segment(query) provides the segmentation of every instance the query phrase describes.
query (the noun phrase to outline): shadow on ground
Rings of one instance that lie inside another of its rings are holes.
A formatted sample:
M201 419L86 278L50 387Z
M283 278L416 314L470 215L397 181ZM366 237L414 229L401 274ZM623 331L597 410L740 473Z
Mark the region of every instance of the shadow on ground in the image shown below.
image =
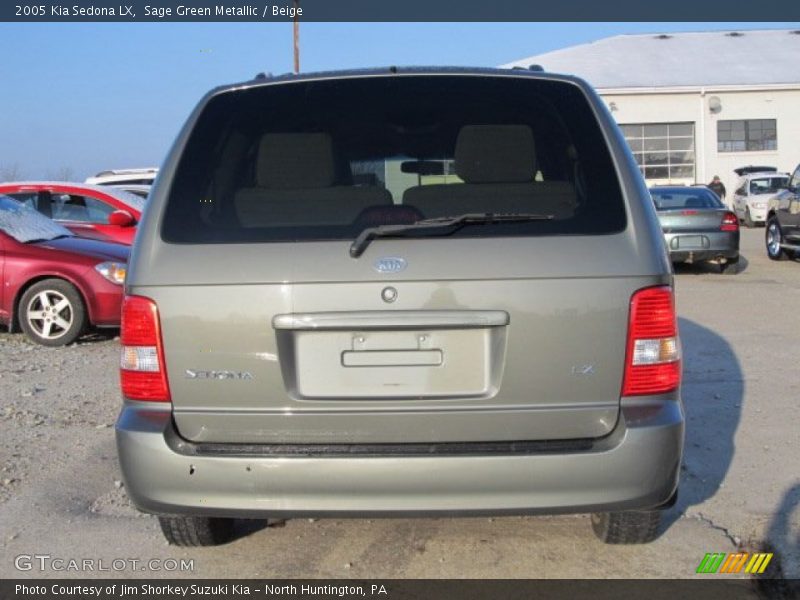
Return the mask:
M766 597L780 599L800 598L800 579L796 579L800 573L800 529L794 524L792 517L795 512L800 511L800 481L787 490L773 516L768 529L765 541L753 551L774 553L774 557L764 574L758 575L756 581L756 588Z
M103 328L101 329L89 329L75 341L79 344L88 344L105 342L117 338L120 334L119 328ZM9 339L35 345L24 333L19 330L18 326L13 333L7 326L0 326L0 333L13 336Z
M681 275L694 275L717 274L722 274L719 264L707 262L698 262L696 263L676 263L673 265L675 273ZM737 274L745 272L749 267L749 262L744 254L740 254L740 256L737 270Z
M666 521L668 526L686 513L705 518L701 511L693 511L692 507L699 505L713 497L724 482L735 454L735 435L740 423L744 398L743 374L738 360L730 344L717 333L690 320L681 318L679 324L683 350L683 376L682 395L686 413L686 437L678 500L675 506L668 512Z
M99 343L115 339L119 336L120 332L118 328L104 328L102 329L96 329L88 331L78 338L77 342L81 344Z

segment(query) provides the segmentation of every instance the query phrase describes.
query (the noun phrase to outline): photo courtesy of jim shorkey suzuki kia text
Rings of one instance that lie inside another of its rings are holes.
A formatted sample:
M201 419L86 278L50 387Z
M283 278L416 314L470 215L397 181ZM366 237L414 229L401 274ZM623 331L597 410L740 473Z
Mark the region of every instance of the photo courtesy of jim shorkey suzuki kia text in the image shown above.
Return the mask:
M366 585L304 584L197 584L120 583L101 585L58 583L60 584L15 584L15 594L21 597L28 596L75 596L112 598L169 597L178 597L193 598L199 596L217 597L262 595L274 597L311 596L332 597L360 597L389 598L389 590L386 585L373 583Z

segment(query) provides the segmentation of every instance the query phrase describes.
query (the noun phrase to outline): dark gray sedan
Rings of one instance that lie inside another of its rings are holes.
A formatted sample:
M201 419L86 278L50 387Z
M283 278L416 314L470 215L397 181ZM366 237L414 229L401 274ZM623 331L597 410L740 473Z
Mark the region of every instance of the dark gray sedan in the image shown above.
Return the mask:
M735 214L726 208L715 194L707 188L679 186L659 186L650 189L672 262L693 262L710 261L719 265L721 272L732 274L738 273L740 235L738 220Z

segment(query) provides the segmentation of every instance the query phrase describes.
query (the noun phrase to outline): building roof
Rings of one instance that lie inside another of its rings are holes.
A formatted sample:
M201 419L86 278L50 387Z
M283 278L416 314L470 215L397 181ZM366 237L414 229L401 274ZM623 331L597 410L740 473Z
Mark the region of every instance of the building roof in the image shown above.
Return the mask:
M691 87L723 85L751 86L785 84L800 84L800 30L760 30L696 32L615 36L522 59L503 65L507 67L539 64L548 72L573 74L585 79L596 88L605 89L632 88Z

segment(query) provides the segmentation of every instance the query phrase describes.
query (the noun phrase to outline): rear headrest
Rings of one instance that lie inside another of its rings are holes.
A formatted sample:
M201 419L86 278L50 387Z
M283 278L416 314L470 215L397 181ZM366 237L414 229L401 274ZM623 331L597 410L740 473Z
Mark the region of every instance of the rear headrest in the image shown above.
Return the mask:
M473 125L462 127L458 135L455 150L455 167L457 175L466 183L515 183L533 181L536 172L534 139L531 128L526 125Z
M335 180L335 169L331 137L326 133L272 133L263 135L259 145L256 178L257 186L274 189L298 189L323 188L331 186Z

